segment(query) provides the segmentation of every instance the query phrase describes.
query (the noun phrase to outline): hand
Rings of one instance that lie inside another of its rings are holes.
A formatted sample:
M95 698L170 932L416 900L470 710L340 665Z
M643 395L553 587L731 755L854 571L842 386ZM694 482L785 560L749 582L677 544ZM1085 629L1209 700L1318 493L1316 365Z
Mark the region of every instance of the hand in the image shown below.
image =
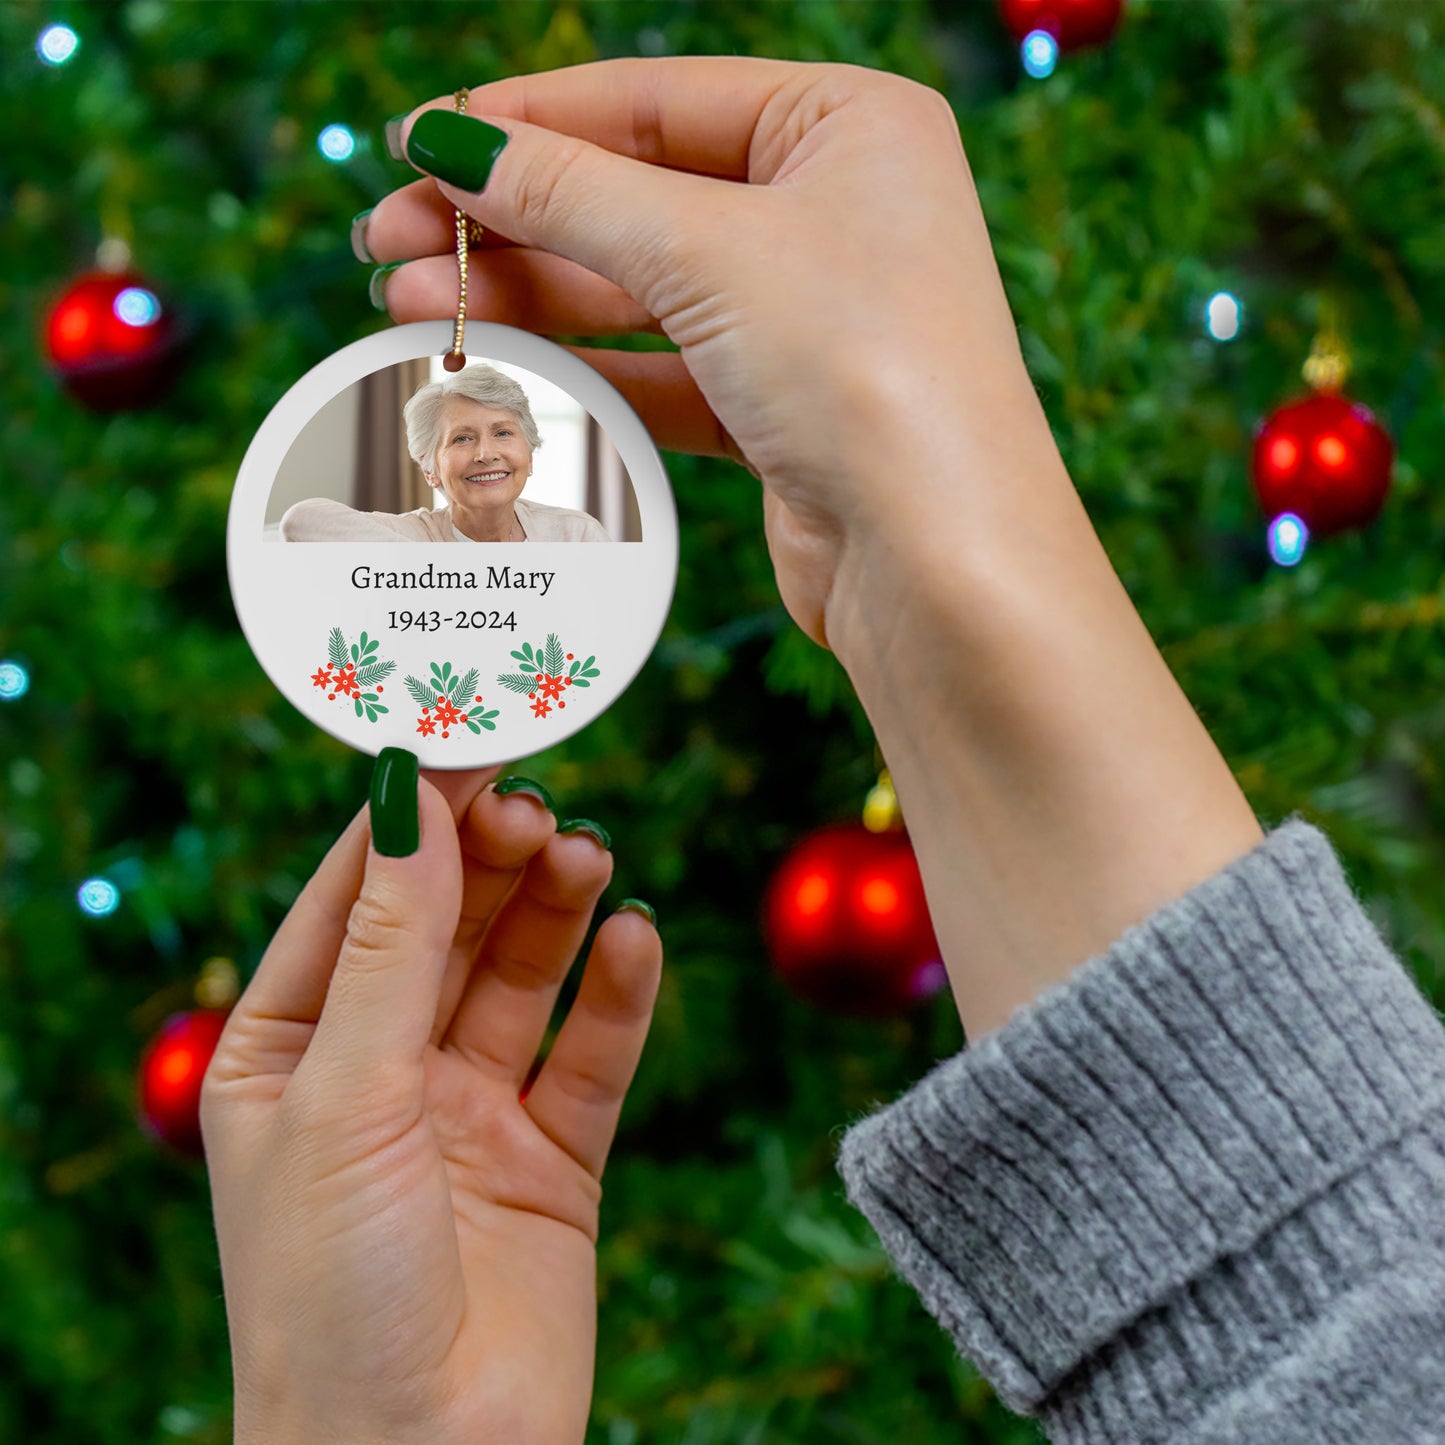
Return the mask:
M378 261L415 259L389 275L384 299L396 320L448 317L455 308L454 205L503 238L473 255L470 313L541 332L603 336L642 329L666 333L679 354L578 351L632 403L661 447L738 457L762 478L768 541L783 599L800 626L838 655L862 701L894 778L965 1030L976 1040L1162 903L1177 898L1259 840L1259 828L1227 765L1155 647L1093 530L1027 373L956 122L941 95L902 78L854 67L733 58L619 60L501 81L472 90L468 110L508 135L483 186L475 163L494 149L477 119L412 113L400 134L434 178L451 129L449 168L471 140L472 189L422 180L381 200L364 235ZM422 111L452 110L447 96Z
M901 585L917 585L918 535L982 539L1028 504L1013 479L1051 473L1070 489L1023 359L951 108L937 92L900 77L851 66L698 57L610 61L496 82L471 90L468 117L444 116L458 146L485 157L491 121L509 135L480 193L427 179L382 198L365 225L365 244L377 261L412 260L386 277L385 304L398 322L455 315L454 205L489 229L489 246L471 253L469 314L544 333L605 336L638 331L665 332L680 354L576 350L627 397L661 447L740 459L763 480L767 536L783 600L802 628L845 660L862 613L900 585L887 569L903 543L910 554ZM453 111L446 97L413 112L401 129L408 140L422 111ZM940 563L952 578L961 558L940 543Z
M579 1445L590 1407L596 1330L595 1249L603 1168L645 1037L660 977L661 944L649 921L634 911L618 912L600 928L574 1004L534 1085L521 1097L559 990L613 869L611 855L587 833L557 834L554 816L531 797L483 788L487 774L447 775L445 796L423 779L419 784L420 848L405 858L377 854L364 809L332 848L292 909L227 1023L206 1078L200 1106L234 1359L237 1444L300 1442Z

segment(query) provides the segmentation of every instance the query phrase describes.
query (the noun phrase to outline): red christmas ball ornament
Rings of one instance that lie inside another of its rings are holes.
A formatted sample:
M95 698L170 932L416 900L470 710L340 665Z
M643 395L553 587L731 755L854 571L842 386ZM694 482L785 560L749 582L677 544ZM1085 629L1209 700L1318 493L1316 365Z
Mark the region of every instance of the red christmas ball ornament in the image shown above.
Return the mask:
M133 272L97 270L82 275L63 292L48 314L45 327L45 354L70 393L85 406L98 411L133 409L155 401L173 379L179 358L178 331L174 318L147 281Z
M1021 43L1033 32L1041 30L1053 36L1061 52L1072 51L1107 42L1116 31L1123 9L1123 0L999 0L1000 18L1012 36Z
M201 1009L173 1015L165 1022L143 1055L139 1069L140 1117L145 1129L180 1153L201 1159L204 1155L199 1116L201 1086L229 1014L229 1010Z
M830 1011L860 1018L899 1014L935 995L946 982L915 856L906 835L902 831L873 832L856 823L824 828L804 839L783 862L770 884L764 906L764 930L776 970L794 992Z
M1257 427L1252 454L1252 483L1261 507L1270 521L1284 512L1296 514L1315 537L1368 526L1379 515L1389 490L1394 451L1390 437L1367 408L1334 392L1318 392L1279 407Z

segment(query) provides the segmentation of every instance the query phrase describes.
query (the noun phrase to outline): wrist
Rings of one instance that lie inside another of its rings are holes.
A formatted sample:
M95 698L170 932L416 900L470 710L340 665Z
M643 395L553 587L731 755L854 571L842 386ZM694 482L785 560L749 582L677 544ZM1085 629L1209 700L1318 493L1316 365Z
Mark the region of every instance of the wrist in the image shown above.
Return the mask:
M829 641L851 676L890 769L922 873L936 933L966 1034L975 1041L1135 926L1255 846L1264 835L1227 763L1174 678L1116 574L1055 451L1027 437L1018 444L1018 466L972 482L956 509L919 512L900 502L894 517L845 547L827 617Z
M948 395L934 397L932 415L911 421L919 441L885 463L862 461L849 482L857 503L845 527L824 616L827 641L861 693L872 686L896 686L910 665L926 669L939 648L954 654L989 644L987 606L1001 589L1016 589L1030 572L1075 562L1086 549L1104 555L1027 376L1021 385L1000 386L977 410L960 402L961 382ZM884 431L888 415L907 423L907 410L898 400L874 393L852 412L861 433ZM852 454L871 458L871 449L858 440ZM952 409L966 420L940 427ZM968 418L987 415L987 428Z

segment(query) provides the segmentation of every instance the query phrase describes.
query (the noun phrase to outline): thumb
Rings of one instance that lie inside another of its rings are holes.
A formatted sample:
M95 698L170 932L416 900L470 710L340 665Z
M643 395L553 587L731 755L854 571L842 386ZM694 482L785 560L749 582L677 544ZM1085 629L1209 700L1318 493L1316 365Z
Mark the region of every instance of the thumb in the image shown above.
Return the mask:
M371 834L361 892L349 915L346 934L306 1058L322 1075L374 1088L378 1079L397 1080L419 1064L433 1029L449 950L456 932L462 900L462 862L455 824L446 798L429 783L419 780L417 756L403 749L387 748L379 755L373 778L370 811Z
M574 137L509 117L484 118L431 107L419 113L402 139L404 154L413 165L434 177L451 204L513 241L575 261L620 286L655 315L675 313L689 298L670 295L664 303L656 295L661 285L674 283L679 269L687 276L708 238L702 220L715 216L720 203L736 205L744 202L748 188L644 163Z

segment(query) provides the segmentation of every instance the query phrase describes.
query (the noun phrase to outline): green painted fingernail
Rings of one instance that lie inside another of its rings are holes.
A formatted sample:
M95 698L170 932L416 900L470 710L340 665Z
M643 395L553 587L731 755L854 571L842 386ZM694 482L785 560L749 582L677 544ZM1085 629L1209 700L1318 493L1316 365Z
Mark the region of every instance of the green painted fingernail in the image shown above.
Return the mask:
M385 142L388 152L394 160L401 161L405 160L402 144L401 133L408 113L388 118L385 124L384 131Z
M351 222L350 235L350 244L356 258L363 263L376 265L376 258L370 254L365 237L367 223L373 208L368 208L355 216Z
M611 836L604 827L596 822L588 819L573 819L561 823L556 831L560 834L586 833L595 839L601 847L610 851L612 844Z
M373 843L378 853L390 857L405 857L415 853L419 846L418 763L416 755L404 749L389 747L379 753L373 773L370 798L370 814Z
M617 908L616 912L633 911L645 916L651 925L656 926L656 916L655 911L649 904L639 899L629 898L622 901Z
M389 273L405 263L401 262L387 264L379 267L372 273L369 284L369 294L371 302L375 308L382 311L386 310L385 292L386 280Z
M414 124L406 143L407 158L416 166L440 179L469 192L479 192L484 189L495 162L510 138L505 132L485 122L451 111L433 109L424 112Z
M520 793L536 797L549 811L556 812L555 804L548 790L539 782L524 777L512 776L494 784L494 793L504 796Z

